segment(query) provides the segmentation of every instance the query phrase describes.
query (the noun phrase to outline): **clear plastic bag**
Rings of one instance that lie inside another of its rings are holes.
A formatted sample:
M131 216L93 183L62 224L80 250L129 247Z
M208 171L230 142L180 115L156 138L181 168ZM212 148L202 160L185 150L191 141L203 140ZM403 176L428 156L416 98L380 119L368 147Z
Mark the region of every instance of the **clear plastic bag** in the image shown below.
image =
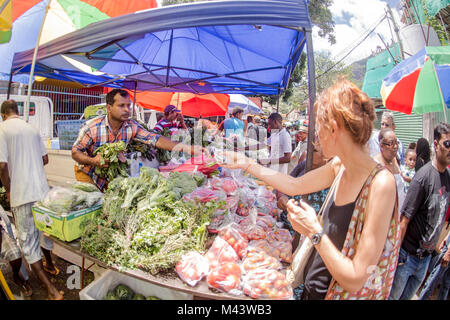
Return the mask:
M247 248L248 253L249 253L262 250L263 251L264 251L271 256L275 258L280 259L280 254L281 252L279 248L270 244L268 241L264 240L253 240L249 242L248 250Z
M67 213L71 211L77 201L78 195L75 190L62 187L54 187L49 190L44 198L41 202L43 206L57 213Z
M175 268L178 275L184 282L191 286L195 286L201 279L208 275L210 267L208 259L198 252L192 251L182 256L181 260L177 264Z
M216 267L221 264L229 262L239 262L239 257L236 252L230 244L219 236L217 236L205 256L208 260L210 264L211 269Z
M247 252L248 242L243 232L235 222L231 224L227 225L219 230L219 236L223 239L229 243L236 252L240 258L245 257Z
M293 292L292 288L286 279L285 275L278 271L270 269L255 269L244 275L242 281L243 292L247 295L255 299L293 300Z
M279 260L262 250L255 250L248 252L247 257L243 260L242 265L244 272L248 272L255 269L265 269L278 270L282 269L282 265Z
M242 274L240 266L237 264L232 262L228 262L219 265L211 270L207 277L207 282L209 287L213 288L235 295L242 295L241 284L241 274Z

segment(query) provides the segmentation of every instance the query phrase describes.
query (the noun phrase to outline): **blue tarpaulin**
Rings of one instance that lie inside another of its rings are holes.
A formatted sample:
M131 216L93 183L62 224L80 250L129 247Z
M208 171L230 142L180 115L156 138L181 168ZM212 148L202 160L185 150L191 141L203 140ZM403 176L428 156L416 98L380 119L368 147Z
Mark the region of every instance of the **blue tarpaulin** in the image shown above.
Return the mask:
M96 86L123 87L140 91L181 91L197 93L232 93L277 95L285 89L306 42L306 32L311 32L311 25L305 0L231 0L229 1L199 2L151 9L98 22L42 45L38 49L34 74L43 77L77 82L86 86ZM32 65L33 49L15 54L13 64L14 74L29 73ZM83 67L75 62L83 63Z

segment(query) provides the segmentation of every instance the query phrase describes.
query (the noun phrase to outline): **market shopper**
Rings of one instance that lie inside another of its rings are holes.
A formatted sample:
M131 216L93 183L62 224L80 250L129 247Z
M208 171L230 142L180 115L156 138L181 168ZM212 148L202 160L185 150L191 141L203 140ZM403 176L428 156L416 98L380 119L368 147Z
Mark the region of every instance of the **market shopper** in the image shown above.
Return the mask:
M63 292L59 292L49 280L44 270L55 275L60 271L53 264L51 257L51 251L53 247L52 241L42 235L35 225L31 208L35 202L43 199L49 189L44 169L44 165L48 164L48 154L38 131L19 117L18 104L13 100L5 100L1 106L1 114L3 121L0 125L0 176L10 201L20 247L32 270L47 288L49 299L59 300L63 299ZM41 260L43 251L45 258L45 265ZM41 253L41 242L42 240L42 251Z
M164 116L158 121L153 130L160 133L165 129L169 130L173 133L180 129L188 129L184 121L184 118L180 110L176 106L172 105L167 105L164 110Z
M430 146L428 140L425 138L419 138L416 145L416 160L415 171L416 173L426 164L431 160Z
M301 124L295 136L296 142L297 144L291 156L291 160L288 167L288 171L290 172L300 163L306 159L306 154L308 141L307 138L308 132L308 128L307 124Z
M0 258L9 262L12 271L14 283L19 286L20 289L24 296L28 297L32 295L32 289L30 284L28 275L24 266L23 267L21 252L16 242L16 240L12 231L11 224L8 217L3 209L0 206Z
M381 129L388 128L392 129L395 132L396 127L394 119L394 116L392 112L385 111L382 115L381 122ZM380 152L380 146L378 138L379 132L374 130L368 143L369 148L369 152L372 157ZM399 165L404 164L404 149L403 144L400 139L397 138L398 142L397 159Z
M130 119L130 110L131 102L127 91L120 89L115 89L106 94L107 111L107 115L95 118L86 122L79 132L79 136L72 148L72 158L80 165L75 167L75 175L77 180L90 182L96 185L100 190L104 191L107 186L107 181L103 178L98 176L95 172L95 167L107 167L108 164L101 165L101 154L94 155L95 150L107 143L111 143L122 141L128 143L134 139L150 145L154 147L170 151L175 150L191 154L200 155L207 152L204 148L197 146L192 146L172 141L168 138L146 131L139 123L134 120Z
M450 163L450 124L440 123L434 128L434 139L433 144L435 152L433 159L420 169L415 175L410 184L402 210L401 231L402 241L397 268L390 298L394 300L410 300L416 293L425 278L431 259L431 254L436 246L443 227L447 210L449 205L450 187L450 171L447 167Z
M397 187L398 207L401 208L403 204L406 195L405 190L405 184L399 167L397 161L395 161L398 150L398 140L393 130L389 128L385 128L380 131L379 136L379 143L381 152L372 158L376 161L381 164L388 169L389 169L394 176L396 183Z
M325 208L323 215L323 227L318 221L315 210L304 202L296 203L293 199L288 202L289 219L295 230L311 239L315 249L305 268L305 283L303 299L387 299L392 283L393 271L396 266L400 237L398 230L399 221L395 196L395 180L392 174L374 161L370 156L365 146L370 136L375 116L374 106L369 97L352 83L346 80L339 80L336 84L320 94L316 103L318 136L325 158L334 158L325 165L298 178L294 178L261 166L240 154L232 152L226 152L227 167L242 169L280 191L290 196L308 194L329 188L334 180L338 177L336 193L332 195L329 207Z

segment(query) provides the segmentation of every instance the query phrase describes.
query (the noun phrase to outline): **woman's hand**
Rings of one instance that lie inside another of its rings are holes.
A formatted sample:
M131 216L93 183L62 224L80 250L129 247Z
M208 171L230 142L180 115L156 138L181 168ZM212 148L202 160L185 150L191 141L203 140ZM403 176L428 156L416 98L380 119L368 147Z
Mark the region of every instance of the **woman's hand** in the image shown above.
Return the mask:
M225 160L225 163L221 164L224 167L230 169L245 169L249 167L251 165L256 163L255 161L247 157L242 153L240 153L232 151L223 151L223 153L218 155L222 156Z
M322 228L317 217L317 215L314 209L302 200L299 203L293 199L290 199L287 204L288 218L294 230L301 234L305 235L310 238L315 234L321 232Z

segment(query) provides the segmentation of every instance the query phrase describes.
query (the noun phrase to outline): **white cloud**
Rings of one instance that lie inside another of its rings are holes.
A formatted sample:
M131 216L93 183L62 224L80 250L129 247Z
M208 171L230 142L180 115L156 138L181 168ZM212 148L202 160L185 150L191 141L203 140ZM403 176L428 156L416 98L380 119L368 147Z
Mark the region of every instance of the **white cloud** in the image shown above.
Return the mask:
M334 0L334 4L330 8L336 23L335 26L336 44L332 45L325 39L318 37L318 28L313 27L313 46L315 51L330 51L333 58L339 60L343 57L362 40L362 35L373 27L385 13L386 5L386 1L376 0ZM379 46L384 47L383 43L377 34L378 33L382 36L384 41L388 43L392 41L393 35L395 41L395 34L391 33L387 19L385 19L366 40L361 43L348 57L342 61L347 65L366 57ZM392 8L396 22L400 24L399 14Z

